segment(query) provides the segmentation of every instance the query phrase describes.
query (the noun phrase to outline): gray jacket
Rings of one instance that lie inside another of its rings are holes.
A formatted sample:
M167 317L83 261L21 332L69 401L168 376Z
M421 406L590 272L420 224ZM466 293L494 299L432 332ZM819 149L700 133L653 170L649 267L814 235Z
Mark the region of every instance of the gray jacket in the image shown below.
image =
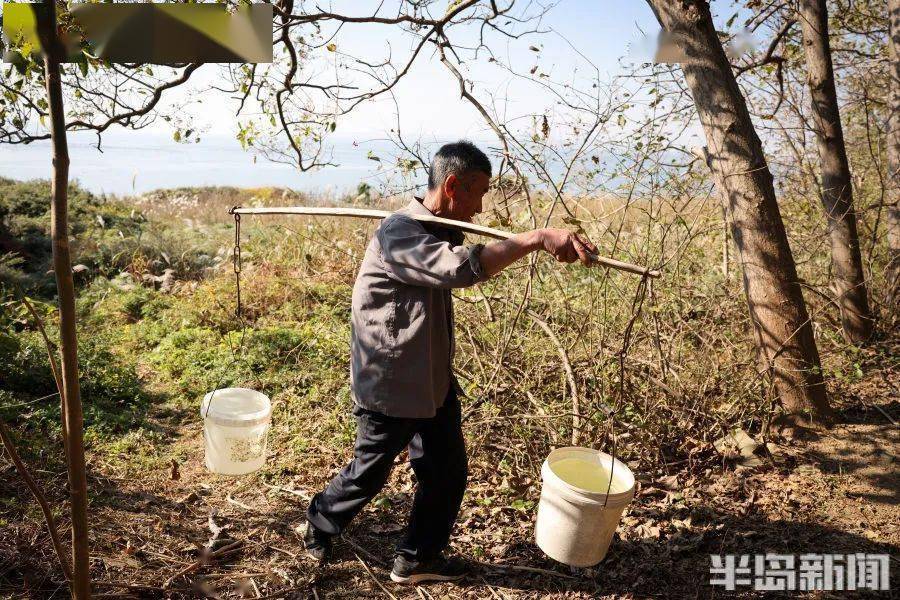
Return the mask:
M460 231L414 221L408 214L432 214L417 198L408 205L383 220L368 246L353 289L351 324L351 392L355 403L363 408L396 417L413 418L431 418L443 404L450 385L458 386L452 373L452 360L454 352L453 317L450 289L470 286L487 278L482 272L479 255L483 245L462 246L463 236Z

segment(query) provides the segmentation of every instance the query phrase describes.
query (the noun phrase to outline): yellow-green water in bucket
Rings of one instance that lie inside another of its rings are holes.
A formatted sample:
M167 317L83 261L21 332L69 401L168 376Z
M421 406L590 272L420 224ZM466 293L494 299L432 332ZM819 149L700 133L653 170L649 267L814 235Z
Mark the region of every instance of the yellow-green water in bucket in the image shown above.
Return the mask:
M607 454L593 449L578 447L566 447L553 450L541 466L542 487L535 527L535 541L546 555L565 564L577 567L595 566L605 557L624 510L633 498L635 477L627 465Z
M567 483L577 488L596 493L613 494L623 491L615 482L610 489L609 484L610 480L608 470L600 462L578 458L564 458L553 463L551 468L555 474Z

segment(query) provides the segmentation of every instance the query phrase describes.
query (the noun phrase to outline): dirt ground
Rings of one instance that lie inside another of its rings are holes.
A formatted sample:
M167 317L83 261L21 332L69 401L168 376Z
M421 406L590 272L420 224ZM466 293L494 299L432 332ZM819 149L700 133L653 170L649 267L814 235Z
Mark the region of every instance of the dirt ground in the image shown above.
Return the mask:
M190 460L140 479L92 477L92 567L99 597L322 598L696 598L764 595L748 585L731 592L710 584L710 554L811 553L826 554L867 553L890 554L891 586L896 589L900 538L899 477L897 467L900 409L897 369L886 368L870 374L845 397L833 399L839 410L839 423L829 431L780 440L758 466L742 469L718 457L696 464L670 465L670 470L642 477L635 500L626 512L606 560L593 569L572 569L544 557L533 541L534 511L479 504L479 491L491 486L529 485L529 497L538 498L540 481L498 482L489 465L472 462L470 484L452 550L477 562L473 575L461 585L436 584L414 588L399 587L388 579L392 547L401 532L413 487L408 468L398 464L384 498L367 508L337 546L335 561L319 570L302 557L299 535L308 498L340 467L341 457L326 461L307 475L266 483L257 478L231 479L208 474L203 465L202 435L198 423L178 431ZM5 529L2 547L17 548L18 557L2 556L3 562L17 561L25 586L11 597L65 597L65 587L49 587L47 582L59 577L39 517ZM205 544L219 551L211 561L197 561ZM15 475L7 469L3 478L8 482Z

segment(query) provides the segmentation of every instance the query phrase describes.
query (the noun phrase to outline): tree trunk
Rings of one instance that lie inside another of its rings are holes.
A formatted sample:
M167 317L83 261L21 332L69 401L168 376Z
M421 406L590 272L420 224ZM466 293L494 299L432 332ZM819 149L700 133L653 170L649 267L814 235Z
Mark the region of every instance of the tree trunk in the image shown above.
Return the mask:
M707 2L700 0L647 0L677 53L707 139L711 170L718 186L726 198L733 237L743 271L743 282L755 333L759 359L770 374L775 391L788 412L800 419L825 424L832 418L810 320L797 278L796 269L777 203L772 178L742 95L714 27Z
M889 73L890 79L888 105L888 120L886 130L886 141L888 165L887 190L887 234L889 249L889 263L886 270L887 303L892 313L891 317L896 319L900 301L900 0L889 0L888 5L890 24L890 64Z
M83 443L83 418L78 375L75 297L70 255L67 216L67 193L69 162L61 81L60 61L64 56L64 51L57 34L57 25L55 3L51 0L46 0L41 4L33 5L36 12L38 32L44 52L45 80L49 107L50 127L53 151L51 189L51 237L54 271L57 284L60 322L60 346L64 409L63 414L67 456L72 528L73 576L71 584L72 596L77 600L87 600L90 596L90 583L85 459Z
M840 309L844 335L849 342L857 344L867 341L871 336L873 327L861 257L856 216L853 203L850 171L842 129L835 85L828 30L828 14L825 0L801 0L798 17L801 24L813 113L821 167L821 200L826 214L831 250L832 273L835 297Z

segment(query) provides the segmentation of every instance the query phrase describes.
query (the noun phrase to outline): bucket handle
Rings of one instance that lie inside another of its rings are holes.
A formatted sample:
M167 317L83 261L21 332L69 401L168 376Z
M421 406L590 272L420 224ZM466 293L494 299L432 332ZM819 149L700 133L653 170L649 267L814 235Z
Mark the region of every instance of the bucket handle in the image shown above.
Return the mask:
M206 419L208 415L209 411L211 407L212 401L215 396L215 394L220 390L219 386L218 385L211 394L210 393L209 399L206 403L206 410L203 416L204 419Z

